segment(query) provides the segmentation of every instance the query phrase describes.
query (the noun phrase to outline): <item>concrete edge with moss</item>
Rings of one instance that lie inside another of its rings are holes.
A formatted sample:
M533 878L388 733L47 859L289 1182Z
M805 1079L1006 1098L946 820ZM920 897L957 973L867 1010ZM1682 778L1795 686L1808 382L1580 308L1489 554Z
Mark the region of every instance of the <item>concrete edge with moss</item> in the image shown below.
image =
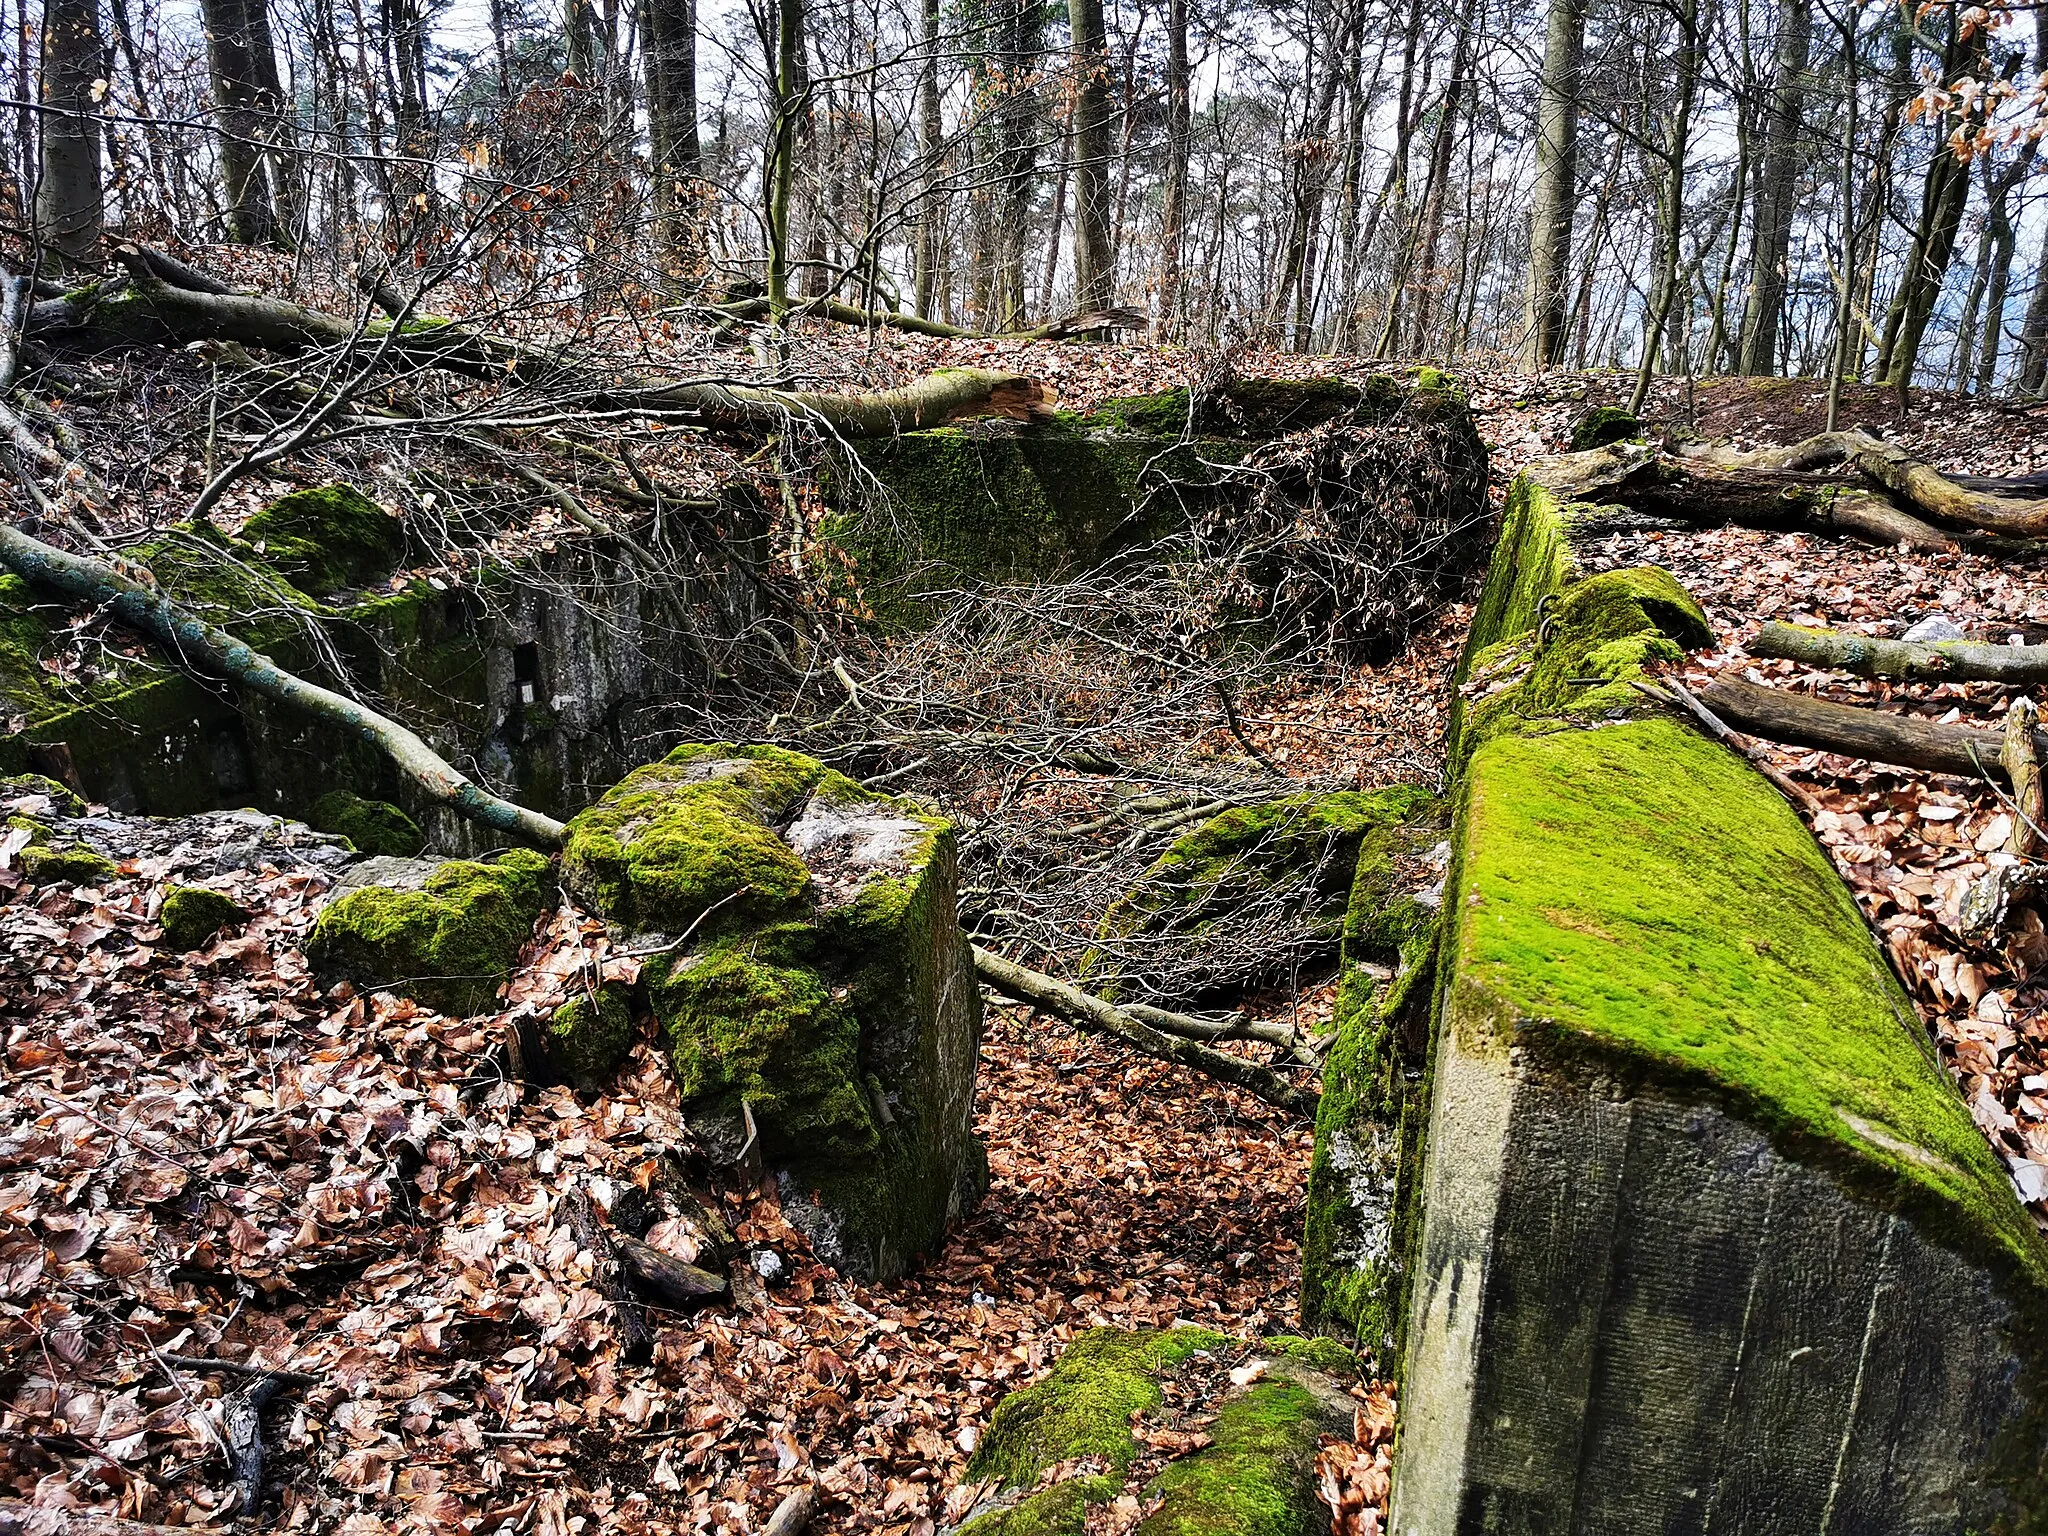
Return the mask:
M935 1251L950 1226L977 1204L986 1182L985 1156L972 1126L983 1005L957 917L957 845L952 824L906 799L869 791L814 759L767 745L688 744L635 771L571 821L562 857L562 880L581 902L648 952L642 982L694 1133L723 1160L754 1154L777 1176L785 1212L827 1264L868 1279L889 1279ZM592 1016L553 1022L607 1038L602 1007Z
M1331 1519L1316 1493L1313 1470L1322 1435L1349 1435L1354 1404L1346 1390L1360 1378L1360 1363L1348 1350L1328 1339L1281 1337L1244 1341L1198 1327L1136 1330L1096 1327L1076 1335L1043 1380L1000 1401L967 1469L967 1480L989 1482L992 1492L958 1529L957 1536L1084 1536L1091 1509L1125 1493L1143 1452L1136 1425L1169 1417L1164 1383L1182 1371L1200 1368L1216 1379L1242 1358L1263 1363L1242 1387L1224 1384L1204 1417L1211 1442L1144 1478L1137 1497L1156 1506L1136 1528L1146 1536L1319 1536Z
M1572 535L1593 509L1572 500L1572 463L1559 459L1517 477L1463 666L1453 746L1455 815L1429 1075L1429 1124L1413 1242L1393 1527L1402 1536L1443 1532L1703 1528L2020 1531L2048 1523L2048 1251L1945 1071L1846 888L1791 807L1746 762L1642 696L1632 683L1711 637L1696 603L1659 569L1585 574Z

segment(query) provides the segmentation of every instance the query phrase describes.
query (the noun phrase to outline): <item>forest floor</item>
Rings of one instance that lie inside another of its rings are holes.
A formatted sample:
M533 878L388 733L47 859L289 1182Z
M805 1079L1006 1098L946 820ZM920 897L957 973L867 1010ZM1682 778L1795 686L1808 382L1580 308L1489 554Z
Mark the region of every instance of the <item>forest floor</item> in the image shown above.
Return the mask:
M7 1043L0 1117L0 1478L14 1495L173 1524L215 1524L229 1496L218 1425L229 1380L171 1363L169 1356L250 1357L312 1374L267 1411L269 1524L286 1531L530 1533L757 1529L784 1490L813 1479L827 1499L817 1529L926 1536L963 1504L963 1467L997 1399L1040 1374L1078 1328L1189 1321L1252 1337L1293 1326L1309 1128L1215 1082L1128 1056L1052 1021L990 1010L979 1113L992 1164L988 1200L923 1273L883 1287L847 1284L813 1263L764 1193L726 1193L739 1236L789 1252L794 1275L755 1307L666 1318L651 1366L625 1365L555 1200L580 1180L615 1189L684 1135L668 1076L649 1045L608 1093L462 1091L491 1022L446 1020L400 1000L319 993L300 948L329 872L298 836L227 817L126 829L136 851L104 887L29 889L0 867L0 1019ZM1818 830L1906 971L1985 1127L2019 1164L2048 1168L2048 999L2029 979L2048 942L1995 958L1966 952L1949 927L1956 897L2000 831L1990 792L1804 753L1780 755L1828 804ZM1905 556L1848 543L1728 531L1615 539L1604 559L1667 563L1707 604L1724 644L1693 670L1750 665L1740 643L1763 618L1801 618L1895 632L1933 610L2002 635L2048 622L2048 577L1967 557ZM1344 770L1362 784L1431 771L1440 758L1443 693L1470 609L1449 603L1399 658L1331 695L1272 701L1275 721L1340 711L1351 735L1270 729L1266 738L1325 742L1302 771ZM846 371L878 382L947 362L1003 362L1045 375L1072 405L1191 381L1192 359L1144 348L886 340ZM1581 408L1625 397L1626 378L1469 378L1499 482L1532 454L1557 450ZM1932 401L1893 429L1941 467L1993 474L2048 467L2048 418ZM1808 385L1675 386L1661 403L1722 435L1777 442L1819 427ZM204 878L254 914L245 928L192 955L168 951L152 918L165 883ZM1994 719L2001 690L1924 689L1920 707ZM1328 990L1313 979L1260 1000L1272 1012L1327 1013ZM1263 353L1236 360L1243 375L1329 373L1329 361ZM1795 684L1868 700L1873 686L1800 675ZM1857 399L1844 419L1876 424L1885 401Z

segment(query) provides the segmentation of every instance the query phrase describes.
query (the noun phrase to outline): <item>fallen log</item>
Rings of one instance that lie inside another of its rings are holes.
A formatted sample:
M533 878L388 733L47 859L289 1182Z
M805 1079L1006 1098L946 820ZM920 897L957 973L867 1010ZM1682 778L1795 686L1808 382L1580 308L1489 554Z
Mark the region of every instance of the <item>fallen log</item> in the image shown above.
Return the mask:
M973 953L977 975L1001 995L1050 1013L1086 1031L1111 1035L1144 1054L1185 1067L1240 1087L1266 1102L1298 1114L1312 1115L1320 1096L1294 1085L1271 1068L1153 1028L1118 1006L1066 982L1007 960L975 945Z
M607 1229L587 1191L579 1184L562 1196L564 1211L579 1245L592 1256L594 1286L610 1305L620 1336L622 1355L630 1362L644 1364L652 1358L653 1337L642 1316L637 1297L627 1277L614 1235Z
M1016 372L969 368L940 370L898 389L841 395L703 380L677 380L585 368L571 357L440 317L416 316L407 320L339 316L268 296L204 291L137 274L125 281L92 285L29 305L23 334L44 343L106 346L145 344L182 346L198 342L231 342L286 354L326 348L374 351L391 368L436 369L476 380L533 386L557 407L642 413L716 428L775 432L806 421L845 438L871 438L939 426L966 416L991 415L1031 421L1047 412L1046 393L1035 380Z
M1698 694L1701 702L1732 727L1781 743L1932 772L2005 782L2002 732L1824 701L1723 675ZM2048 735L2033 731L2036 753L2048 748Z
M1077 339L1108 330L1141 330L1150 322L1143 311L1127 307L1077 312L1041 326L1020 331L982 332L894 310L868 310L839 299L820 298L797 302L785 314L785 320L815 318L866 329L889 329L943 339L1026 341ZM772 310L766 297L756 296L711 306L728 323L758 323L770 318Z
M1878 638L1774 621L1765 625L1748 649L1757 656L1788 660L1869 677L1935 681L1972 680L2026 686L2048 683L2048 646L2001 645L1960 640L1925 643Z
M384 752L407 778L433 800L482 825L544 848L559 848L567 832L561 822L492 795L459 772L411 730L352 699L292 674L226 631L194 615L105 560L61 550L0 521L0 563L34 587L72 602L89 602L145 636L179 664L215 674L281 704L323 720L357 736Z
M608 1234L624 1274L635 1290L646 1299L677 1308L686 1308L725 1296L729 1292L725 1277L678 1259L626 1234L615 1232Z
M1995 534L2037 538L2048 534L2048 505L2032 494L2011 495L1971 489L1940 473L1899 446L1882 441L1866 431L1855 429L1816 435L1788 447L1733 457L1730 462L1743 467L1766 470L1808 469L1845 461L1867 480L1901 497L1934 521Z
M808 1529L817 1509L818 1499L814 1487L807 1485L791 1492L780 1501L762 1531L762 1536L799 1536Z

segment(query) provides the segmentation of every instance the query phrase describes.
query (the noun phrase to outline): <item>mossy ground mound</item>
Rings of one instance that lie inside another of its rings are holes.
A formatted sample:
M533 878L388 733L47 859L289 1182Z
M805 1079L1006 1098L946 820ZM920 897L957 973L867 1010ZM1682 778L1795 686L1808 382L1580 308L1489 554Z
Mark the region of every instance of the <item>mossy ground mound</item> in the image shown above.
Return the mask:
M387 801L368 799L345 789L336 789L318 798L307 812L306 822L317 829L346 837L357 851L372 856L413 857L425 846L425 836L415 821L401 808Z
M234 927L247 920L249 914L224 894L202 887L172 885L165 890L157 917L167 945L179 950L195 950L222 930Z
M1352 1405L1344 1389L1358 1378L1358 1361L1332 1341L1282 1338L1243 1342L1199 1328L1129 1331L1106 1327L1087 1330L1070 1343L1045 1380L1002 1400L968 1468L968 1478L993 1481L999 1504L966 1522L959 1536L1083 1536L1091 1509L1122 1494L1141 1455L1138 1426L1166 1419L1164 1382L1190 1371L1216 1394L1211 1445L1171 1463L1139 1490L1139 1499L1159 1504L1137 1529L1150 1536L1309 1536L1328 1528L1329 1515L1314 1491L1313 1467L1322 1434L1349 1433ZM1243 1388L1231 1388L1225 1370L1248 1353L1265 1362L1256 1378ZM1041 1489L1042 1474L1058 1466L1075 1469Z
M553 1013L542 1040L545 1074L588 1092L600 1090L626 1059L639 1036L631 989L616 983L605 983L591 996L574 996Z
M1200 987L1257 980L1252 974L1221 974L1202 966L1199 940L1214 925L1255 910L1276 938L1267 956L1275 970L1338 946L1361 847L1428 809L1433 797L1418 787L1399 785L1375 791L1297 794L1224 811L1173 842L1127 895L1109 908L1098 931L1098 948L1083 962L1088 984L1111 997L1126 989L1125 972L1141 974L1147 960L1172 941L1195 941L1175 944L1177 973ZM1282 931L1296 935L1291 949L1277 943Z
M712 1148L734 1156L749 1138L782 1180L785 1209L826 1261L865 1276L892 1276L935 1247L949 1225L978 1200L986 1169L971 1121L981 1010L967 946L958 929L953 829L906 801L871 793L812 759L769 747L690 745L638 770L571 823L563 858L564 883L587 905L627 932L673 941L647 962L643 981L693 1126Z
M321 910L307 943L308 958L325 982L344 978L367 990L394 990L450 1015L469 1016L492 1011L497 988L506 980L550 896L549 860L528 850L513 850L489 862L449 861L403 873L406 885L363 884L340 893ZM371 865L396 865L402 861L371 861Z

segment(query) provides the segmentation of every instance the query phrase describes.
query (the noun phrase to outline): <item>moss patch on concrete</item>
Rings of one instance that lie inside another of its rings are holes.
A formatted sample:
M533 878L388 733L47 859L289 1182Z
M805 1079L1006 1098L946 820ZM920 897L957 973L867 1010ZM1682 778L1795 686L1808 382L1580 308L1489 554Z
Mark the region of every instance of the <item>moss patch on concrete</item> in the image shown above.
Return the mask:
M80 843L31 843L19 851L16 857L25 876L33 884L102 885L118 877L118 867L112 860Z
M598 988L594 996L576 995L556 1010L545 1029L546 1067L549 1075L586 1091L600 1090L628 1057L639 1035L629 988L609 981Z
M404 552L403 532L398 520L352 485L337 482L285 494L271 502L245 523L240 538L298 590L320 598L347 588L360 588L394 570Z
M367 989L396 991L450 1015L467 1016L492 1011L496 990L507 978L549 895L549 861L531 850L513 850L489 862L448 861L435 868L417 891L369 885L348 891L321 910L307 943L308 959L325 979L345 978Z
M2048 1256L1996 1159L1936 1061L1917 1017L1875 946L1848 891L1795 814L1740 758L1676 721L1653 718L1590 732L1495 739L1479 749L1468 770L1451 999L1454 1023L1475 1048L1533 1047L1563 1060L1590 1054L1674 1091L1713 1094L1802 1158L1823 1162L1944 1239L2039 1283L2048 1282Z
M317 829L345 837L356 850L367 855L413 857L425 846L425 835L405 810L387 801L368 799L344 789L336 789L318 798L307 812L306 822Z
M1317 1113L1304 1234L1302 1314L1308 1326L1350 1333L1391 1374L1396 1370L1406 1305L1407 1255L1419 1213L1420 1161L1428 1110L1427 1075L1429 1013L1441 915L1441 865L1430 856L1447 832L1447 805L1430 800L1405 821L1374 832L1362 847L1347 912L1331 1043Z
M159 909L158 922L169 947L184 951L195 950L221 931L238 926L250 915L224 894L204 887L173 885L166 889Z
M706 935L803 911L810 878L802 862L772 830L827 773L820 763L793 753L763 746L688 745L631 774L598 803L571 820L562 866L564 882L584 903L631 930L680 934L697 924Z
M1328 1405L1298 1379L1276 1372L1222 1403L1212 1430L1213 1445L1170 1464L1147 1489L1162 1505L1138 1525L1139 1536L1320 1536L1330 1529L1330 1515L1315 1493L1314 1466L1322 1434L1332 1427Z

